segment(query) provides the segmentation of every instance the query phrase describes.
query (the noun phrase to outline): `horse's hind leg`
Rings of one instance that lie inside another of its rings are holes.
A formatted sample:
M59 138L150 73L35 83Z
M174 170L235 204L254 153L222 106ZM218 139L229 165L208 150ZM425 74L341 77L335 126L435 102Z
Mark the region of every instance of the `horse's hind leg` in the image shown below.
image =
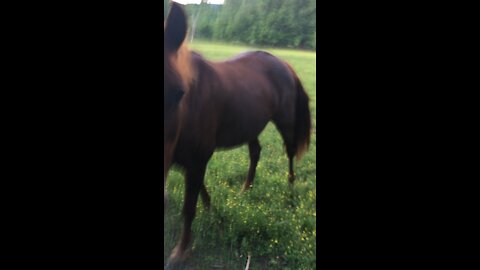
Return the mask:
M293 123L287 124L286 121L276 121L275 123L284 141L288 158L289 160L289 175L288 179L290 184L294 184L293 183L295 179L294 166L294 161L293 161L297 151L297 145L294 138L294 125Z
M250 164L250 165L246 181L245 182L242 191L243 192L252 187L254 178L256 173L256 168L260 157L261 147L259 143L258 138L254 139L256 140L252 140L249 144Z
M286 134L282 133L282 136L284 139L286 150L289 161L289 175L288 179L290 184L293 184L295 179L294 166L294 157L296 153L297 149L296 143L294 142L293 135L291 135L287 132L284 133Z
M203 182L200 192L200 193L204 206L208 211L210 208L210 197L208 193L204 184Z
M289 183L292 184L293 184L294 180L295 180L295 176L293 166L293 159L295 155L296 151L295 147L291 146L287 146L287 153L289 160Z

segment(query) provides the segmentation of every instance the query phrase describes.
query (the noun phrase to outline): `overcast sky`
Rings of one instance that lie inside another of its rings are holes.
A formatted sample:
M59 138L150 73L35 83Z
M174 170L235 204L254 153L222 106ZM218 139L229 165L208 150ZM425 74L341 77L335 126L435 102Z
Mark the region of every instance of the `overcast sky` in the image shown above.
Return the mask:
M198 4L202 1L200 0L173 0L173 1L183 4L189 4L193 3ZM208 0L209 3L216 4L223 4L224 0Z

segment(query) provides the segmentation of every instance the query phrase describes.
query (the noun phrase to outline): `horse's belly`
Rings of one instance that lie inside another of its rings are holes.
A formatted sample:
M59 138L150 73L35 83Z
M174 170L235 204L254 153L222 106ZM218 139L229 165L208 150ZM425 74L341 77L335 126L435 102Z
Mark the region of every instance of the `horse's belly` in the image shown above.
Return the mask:
M262 131L263 131L270 119L270 117L263 116L265 117L251 117L232 119L222 123L218 130L216 137L216 147L223 148L229 148L234 147L245 144L257 138Z

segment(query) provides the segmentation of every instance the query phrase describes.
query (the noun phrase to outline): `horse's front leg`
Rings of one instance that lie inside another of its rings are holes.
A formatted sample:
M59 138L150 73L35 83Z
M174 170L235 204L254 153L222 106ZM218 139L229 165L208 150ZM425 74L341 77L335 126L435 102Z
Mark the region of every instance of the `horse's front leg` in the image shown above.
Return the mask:
M185 183L185 197L183 213L184 217L184 223L183 230L181 238L179 242L173 251L169 259L170 263L180 262L184 261L187 257L186 251L189 244L191 240L191 228L193 221L195 217L196 209L199 193L203 186L204 177L206 168L206 162L200 166L197 165L193 168L187 168L186 172Z

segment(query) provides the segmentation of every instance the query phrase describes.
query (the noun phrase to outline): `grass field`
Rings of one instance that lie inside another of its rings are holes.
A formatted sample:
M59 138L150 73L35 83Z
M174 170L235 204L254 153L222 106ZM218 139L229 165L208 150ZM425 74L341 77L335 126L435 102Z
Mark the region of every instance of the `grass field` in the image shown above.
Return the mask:
M309 152L295 165L296 179L293 189L288 186L288 159L285 152L282 139L273 124L269 124L259 138L262 150L253 189L241 195L239 194L248 170L249 160L248 150L246 146L232 150L215 153L208 166L205 181L212 200L212 210L206 213L200 199L197 208L197 215L193 225L193 242L191 255L183 269L245 269L247 255L251 256L250 269L316 269L316 91L316 53L307 51L261 48L289 62L297 72L311 99L310 105L312 116L312 139ZM169 202L164 221L164 261L166 261L180 236L182 224L181 210L183 203L184 182L182 174L175 168L170 173L167 185ZM189 46L211 60L222 60L244 51L257 48L198 41Z

